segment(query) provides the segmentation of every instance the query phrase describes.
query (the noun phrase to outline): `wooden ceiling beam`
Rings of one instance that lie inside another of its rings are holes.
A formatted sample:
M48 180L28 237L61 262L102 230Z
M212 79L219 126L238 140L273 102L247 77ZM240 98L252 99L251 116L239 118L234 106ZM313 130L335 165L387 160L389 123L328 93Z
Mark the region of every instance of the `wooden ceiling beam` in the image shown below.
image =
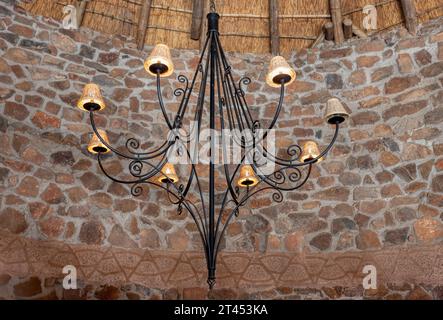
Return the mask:
M269 20L270 32L270 42L271 52L273 56L279 55L280 49L279 25L278 9L278 5L277 0L269 0L269 14L270 22Z
M149 18L151 6L151 0L144 0L143 3L140 14L138 24L136 43L137 43L137 49L142 50L144 46L147 29Z
M353 35L352 26L353 24L351 19L346 18L346 19L343 20L343 29L344 37L347 41L347 39L351 39Z
M332 22L326 22L324 26L325 39L329 41L333 41L334 39L334 26Z
M340 44L340 43L344 42L343 24L343 20L341 6L341 0L329 0L330 10L332 21L334 28L334 39L336 44Z
M191 39L195 40L199 40L200 38L202 26L203 18L204 5L204 1L202 0L193 0L192 22L191 27Z
M205 17L202 22L201 32L200 39L200 44L199 46L200 50L203 50L206 40L207 28L207 21L206 17L209 12L209 1L207 0L203 0L203 5L202 3L203 11L203 17Z
M325 40L326 33L325 29L325 25L323 25L321 30L318 36L315 41L311 44L311 48L315 48L316 47Z
M415 5L414 0L401 0L402 9L404 14L406 27L408 30L412 35L416 35L417 33L417 25L418 21L417 17L417 13Z

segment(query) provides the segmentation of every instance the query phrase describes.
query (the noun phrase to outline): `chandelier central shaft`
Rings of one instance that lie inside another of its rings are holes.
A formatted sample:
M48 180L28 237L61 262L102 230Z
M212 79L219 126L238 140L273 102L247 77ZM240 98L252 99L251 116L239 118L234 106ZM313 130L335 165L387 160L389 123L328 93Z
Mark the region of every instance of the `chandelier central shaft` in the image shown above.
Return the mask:
M209 244L208 249L209 253L208 270L208 283L211 289L215 282L215 257L214 253L215 245L215 172L215 161L216 147L215 143L216 139L215 134L215 103L216 105L215 96L216 62L218 52L215 34L209 35L211 40L210 47L210 127L211 131L210 142L210 153L209 176ZM208 13L208 29L210 33L218 33L218 23L219 15L216 13Z

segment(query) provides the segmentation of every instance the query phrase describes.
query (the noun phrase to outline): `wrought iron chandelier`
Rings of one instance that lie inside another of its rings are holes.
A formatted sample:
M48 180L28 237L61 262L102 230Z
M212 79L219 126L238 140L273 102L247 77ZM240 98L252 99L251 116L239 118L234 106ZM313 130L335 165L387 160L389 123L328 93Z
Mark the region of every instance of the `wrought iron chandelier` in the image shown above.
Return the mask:
M93 136L88 146L88 151L97 156L99 167L108 178L118 183L131 185L131 195L140 197L144 185L153 185L165 191L170 201L177 206L180 215L184 207L195 222L200 237L203 243L208 273L207 281L211 290L215 284L217 259L225 232L230 222L251 197L261 192L271 192L274 202L283 202L283 191L293 191L303 186L310 176L312 165L322 160L332 147L338 135L340 124L348 118L348 113L338 99L334 98L327 102L325 117L326 122L334 126L335 130L330 143L321 153L315 141L309 141L304 144L303 148L296 144L289 146L284 157L273 154L261 143L275 126L283 105L285 87L295 80L296 74L282 56L272 58L266 80L267 84L280 90L280 97L276 107L274 116L269 125L262 129L263 121L254 119L246 100L243 87L251 82L249 78L243 76L237 84L234 80L231 68L221 45L218 28L219 17L212 2L211 11L207 16L208 22L208 30L205 44L202 50L197 68L191 81L184 75L179 75L177 80L185 86L175 90L174 94L181 100L178 110L171 119L162 98L161 78L171 75L174 69L168 46L161 44L157 45L145 62L144 66L147 72L156 78L157 92L160 109L170 133L162 144L147 151L142 151L140 142L134 138L129 138L124 147L118 149L110 145L106 132L96 126L94 114L105 108L105 104L98 86L92 83L86 85L77 106L89 114L93 132ZM209 114L210 142L210 160L208 165L203 167L210 172L202 176L209 177L207 190L202 189L202 180L194 162L195 151L190 150L187 144L192 137L199 142L201 129L204 124L203 113ZM229 129L234 132L243 132L247 129L253 134L247 135L234 135L234 141L242 152L239 163L234 166L224 163L216 169L215 153L216 143L215 132L221 132L222 158L227 159L224 129ZM103 162L108 152L112 152L124 160L129 161L129 172L132 178L128 180L112 176L105 168ZM183 177L179 177L172 162L168 161L172 152L190 159L188 178L182 184ZM184 126L186 116L193 116L196 124L186 138L181 132ZM222 174L226 187L221 194L216 191L216 172ZM263 166L264 160L272 162L276 168L270 173L264 173ZM195 88L198 92L194 110L189 106ZM205 95L209 83L209 100ZM209 103L209 111L203 108ZM256 134L260 130L262 135Z

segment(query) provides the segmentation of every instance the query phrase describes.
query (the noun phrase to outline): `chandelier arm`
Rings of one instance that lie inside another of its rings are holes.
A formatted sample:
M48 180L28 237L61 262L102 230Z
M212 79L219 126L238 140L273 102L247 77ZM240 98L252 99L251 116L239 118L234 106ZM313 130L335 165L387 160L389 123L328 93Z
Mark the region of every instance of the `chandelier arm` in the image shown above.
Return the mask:
M272 197L274 201L279 202L283 202L283 195L282 191L292 191L300 188L306 183L309 178L311 171L312 165L313 164L309 165L307 174L305 178L301 183L296 186L289 189L279 187L279 186L267 183L266 180L266 176L259 176L260 180L258 184L251 189L252 192L247 193L232 210L227 219L220 233L217 233L217 239L214 259L216 261L218 250L219 252L219 246L222 238L231 220L241 206L245 204L247 200L248 200L253 196L260 192L267 190L274 190L275 192ZM268 185L260 189L255 190L263 181ZM254 170L256 169L252 163Z
M180 115L181 119L183 119L186 112L190 97L193 91L199 72L202 72L202 62L209 43L209 37L206 37L205 43L198 63L197 68L194 74L194 76L192 80L191 85L188 91L187 96L183 105L179 110L180 110Z
M181 111L186 100L188 91L189 91L189 80L185 75L181 74L177 77L177 78L180 83L184 83L186 87L182 88L176 88L174 91L174 96L178 97L182 96L179 107L176 114L174 118L174 121L172 125L174 130L175 129L183 127L182 126L182 122L183 120L181 116Z
M193 163L192 166L192 170L194 173L196 180L198 188L198 192L201 200L202 209L204 218L202 222L202 226L205 231L205 236L206 234L207 236L209 227L208 226L207 212L205 202L204 200L202 191L199 178L195 167ZM189 190L190 189L186 190L186 194L187 194ZM201 220L201 217L200 213L199 211L199 216Z
M229 99L230 103L229 104L233 110L231 111L232 115L232 127L236 130L235 120L237 120L238 128L240 131L244 131L244 125L242 120L240 116L240 112L235 97L235 90L234 91L231 86L232 84L229 76L231 72L231 68L223 58L220 59L219 55L217 54L217 59L222 61L224 71L223 76L223 80L225 84L225 88L227 89L227 94L225 94ZM218 49L217 53L218 52L223 56L223 52L221 46L217 44ZM235 86L234 84L234 90ZM235 114L235 119L234 117Z
M226 94L227 91L228 93L227 84L227 83L225 79L222 80L223 87L223 91L225 99L226 108L229 126L229 127L232 132L235 128L235 125L233 115L232 115L230 99L229 95Z
M229 125L231 132L233 132L234 141L243 148L244 148L244 144L243 144L241 136L238 135L238 131L242 131L240 124L238 125L238 129L236 125L235 119L237 119L237 123L239 123L236 109L233 105L234 105L234 101L233 101L231 89L229 85L229 81L227 76L225 73L223 80L224 87L223 91L226 98L227 103L226 108L227 109Z
M180 210L180 204L182 204L184 198L180 197L176 200L172 199L171 198L170 192L168 192L167 193L168 199L170 203L174 205L178 205L179 206L178 211ZM170 183L167 183L166 186L166 188L170 191L170 186L169 188ZM181 190L183 186L184 185L180 185L179 190Z
M221 230L217 235L217 239L214 254L214 261L216 261L219 250L219 246L227 228L231 220L241 206L245 204L247 201L249 199L260 192L268 190L274 190L275 192L272 197L274 201L279 203L283 201L283 196L282 191L272 186L263 187L263 188L256 190L260 184L261 180L257 185L251 188L252 192L247 193L232 210L228 217Z
M160 71L157 71L157 95L159 104L164 118L169 129L170 130L174 129L173 128L171 124L164 105L161 88L160 73Z
M183 204L191 216L195 223L203 244L205 248L205 255L207 258L207 246L208 248L207 232L204 226L200 212L200 210L193 203L188 200L182 195L177 187L172 183L167 183L167 187L148 181L144 181L143 183L151 184L160 188L164 190L168 193L168 199L170 195L174 197L178 200L179 207L182 203ZM168 189L171 184L176 190L179 194L179 196ZM197 221L197 215L200 218Z
M200 212L200 210L193 203L188 200L182 195L177 187L172 183L167 183L167 187L160 185L150 181L143 181L142 183L150 184L158 187L166 191L170 197L171 196L177 199L179 204L183 204L187 210L190 214L196 225L203 244L206 248L208 242L207 239L207 232L204 226ZM178 191L178 195L168 189L171 185ZM196 219L198 215L199 220Z
M114 148L104 140L98 131L95 124L94 117L94 112L92 111L90 111L90 122L93 130L95 134L98 138L105 146L118 155L125 158L134 160L138 158L136 157L130 156L120 152L116 149Z
M243 92L240 86L238 88L236 85L232 75L231 68L224 54L223 49L220 43L218 36L216 36L216 40L218 49L222 57L222 61L225 68L226 74L229 82L232 86L234 90L231 90L231 94L236 102L237 107L239 112L243 113L243 115L246 121L246 127L243 123L243 128L247 128L252 129L252 125L254 121L250 112L247 106L246 100L243 99L244 105L243 105L241 97ZM248 81L245 79L249 79L250 84L250 79L246 77L240 78L240 82L244 81L245 85ZM242 117L239 118L243 121Z
M185 150L186 150L186 154L189 161L190 161L191 167L191 174L186 186L183 192L183 197L186 197L190 189L194 176L195 176L196 181L199 195L202 206L202 210L204 215L205 220L204 218L205 223L201 222L206 230L208 229L206 215L206 207L203 196L200 180L198 176L196 168L192 158L188 149L183 143L182 145Z
M236 107L236 114L238 119L241 120L243 130L246 126L247 128L251 129L251 127L253 120L250 114L246 112L239 96L239 92L240 88L237 88L233 78L231 70L232 70L227 61L226 60L225 71L230 89L230 93L234 102L234 106ZM218 49L217 54L217 59L219 55L218 53L222 54L222 48L220 44L218 36L215 37ZM246 123L243 122L243 118L241 117L241 113L243 113ZM234 89L231 89L231 85L232 87Z
M142 180L146 180L151 178L161 172L161 170L166 163L167 161L167 156L165 153L160 160L157 165L151 163L145 160L137 159L131 161L129 165L129 171L132 176L138 179ZM144 165L146 165L152 168L152 170L147 172L148 173L143 173L142 174Z
M250 84L250 78L246 77L241 78L239 82L239 88L236 87L230 71L230 66L226 63L228 69L229 69L228 73L228 77L230 78L233 85L235 89L235 93L241 106L246 119L248 119L248 115L252 121L252 125L248 128L254 131L260 126L258 121L253 119L244 96L244 92L241 87L240 83L246 84ZM280 95L278 105L272 121L268 128L263 135L258 141L253 141L254 144L258 144L267 137L269 131L273 129L278 119L281 112L284 100L285 94L285 88L284 83L281 84ZM251 143L251 141L246 141L244 144L242 141L242 148L245 148L245 144ZM226 58L221 48L222 55L226 61ZM244 107L240 100L243 100L245 107ZM246 108L247 112L243 109Z
M250 109L247 102L245 98L245 92L242 87L242 83L244 85L248 85L251 83L251 79L249 77L245 76L239 80L237 94L238 98L239 96L240 103L242 106L242 108L244 104L243 112L249 119L251 124L250 125L250 129L252 129L255 121L253 117L252 116Z
M197 206L185 198L186 197L176 185L172 183L168 183L168 185L172 186L177 192L180 196L180 200L187 208L197 226L197 227L202 238L203 244L206 245L208 244L207 235L208 235L207 226L205 228L206 218L204 220L201 215L200 210L196 207ZM205 215L204 203L202 201L203 210ZM194 208L195 212L189 209L192 208L190 207ZM197 216L198 216L200 223L201 224L198 223ZM175 195L174 193L171 194ZM200 196L202 197L201 193ZM158 184L153 184L156 185Z
M137 155L135 156L126 154L119 151L105 141L98 131L98 130L95 123L94 116L94 112L90 111L90 120L91 126L95 134L103 145L104 145L109 149L120 157L132 160L149 160L159 156L167 152L167 150L175 143L175 139L174 141L170 141L166 149L161 152L153 157L154 156L144 157L139 156L141 155Z
M144 183L156 186L165 191L170 195L177 199L182 201L183 204L191 215L195 222L197 226L199 232L202 238L203 243L205 244L207 243L206 230L204 227L200 213L197 207L184 197L183 196L178 188L173 184L171 184L175 189L177 191L178 195L173 192L167 188L163 186L150 181L145 178L141 178L134 180L122 180L112 176L107 172L103 166L101 156L101 152L99 152L97 158L99 166L104 175L111 180L117 183L124 184L140 184ZM202 225L199 224L195 214L191 208L193 207L196 210L197 214L200 218Z
M138 152L132 151L139 148L140 147L140 143L138 139L134 138L129 138L126 143L126 149L127 149L129 153L140 156L143 155L151 155L155 154L154 158L155 157L159 155L158 151L161 154L167 150L170 146L168 146L168 144L171 140L169 139L165 140L160 146L155 149L148 152ZM161 149L165 148L165 150Z
M278 119L281 112L284 100L285 94L285 86L282 80L280 90L280 95L279 100L276 111L274 115L274 117L271 123L263 135L262 139L265 139L268 134L269 131L272 130L276 123L276 122Z
M188 77L183 74L179 74L177 77L177 80L181 83L185 84L184 88L177 88L174 90L174 94L176 97L180 97L183 93L182 101L181 99L180 104L178 110L176 114L176 117L180 116L180 111L182 108L183 107L186 95L189 89L189 81Z
M285 87L283 82L281 85L279 101L277 107L277 108L272 121L270 125L259 139L258 141L255 141L255 136L252 141L253 145L258 145L266 138L269 133L270 129L271 131L275 125L275 124L278 119L281 112L284 100L285 94ZM260 127L260 123L258 120L254 120L250 129L254 132ZM247 143L249 145L251 142L251 140L240 143L243 149L244 148ZM239 82L244 81L250 78L243 78ZM243 96L246 105L247 107L246 101ZM252 115L251 118L252 120Z
M205 227L205 225L202 220L200 212L196 206L189 201L185 199L184 204L194 221L197 226L202 242L205 248L205 256L207 256L208 239L208 235L207 230ZM194 213L189 209L191 206L195 209L198 215L201 222L201 226L198 222L196 217Z
M232 95L232 99L236 118L237 118L237 122L239 123L239 128L242 133L246 128L250 128L249 124L247 119L243 119L241 107L239 103L238 98L236 94L236 89L229 72L229 74L227 74L228 80L228 86L230 90L230 94Z
M244 149L246 144L249 145L252 143L254 147L258 145L267 137L269 133L274 127L278 119L281 112L284 100L285 94L285 87L283 81L281 84L279 102L278 100L277 108L272 121L268 128L264 131L263 135L256 141L255 139L255 135L254 136L252 140L244 141L245 142L241 144ZM252 124L252 128L249 128L255 133L256 129L260 128L260 121L256 120L254 120ZM245 100L243 94L243 98L246 105L247 110L249 111ZM243 78L239 81L245 81L242 79L250 79L248 78Z
M102 154L100 151L97 155L97 158L99 166L104 175L111 180L118 183L123 184L137 184L141 183L146 182L146 178L140 178L134 177L138 179L134 180L122 180L116 177L111 176L106 170L103 166L102 159Z
M90 121L94 132L100 141L107 147L115 153L120 156L129 159L133 159L133 160L137 159L148 160L153 159L166 153L170 147L174 144L173 140L168 138L163 142L161 146L157 147L156 149L149 152L144 152L140 153L132 151L131 149L138 149L140 146L140 142L135 138L129 138L126 143L126 148L128 152L136 156L131 156L118 151L114 148L102 138L97 129L95 123L94 116L94 112L90 111Z
M158 165L154 165L145 160L132 160L129 165L129 170L132 176L136 178L143 179L149 179L161 172L161 169L167 161L166 156L165 154L160 160ZM143 169L144 165L146 165L152 168L153 170L147 173L142 174Z
M217 219L217 222L215 232L216 236L218 233L219 229L224 212L224 209L227 203L228 195L230 191L226 190L223 197L222 201L219 215ZM246 156L244 155L243 155L241 160L239 164L238 164L233 172L233 173L228 182L228 185L232 186L232 184L237 173L244 161ZM239 202L237 196L235 200L237 206Z
M194 120L197 122L197 130L195 133L197 143L199 140L201 122L205 97L207 79L209 67L209 57L210 53L208 49L208 57L204 71L202 64L199 64L199 71L202 72L202 77L200 89L198 98L197 103L197 108ZM202 221L202 226L204 230L205 238L205 242L206 252L210 250L209 242L207 238L209 231L208 223L206 215L205 203L203 197L200 184L197 173L189 152L188 148L185 147L187 155L191 162L192 166L192 170L191 177L185 190L187 194L190 188L191 182L190 184L194 172L196 177L199 190L199 194L202 203L204 218L205 216L204 223ZM209 43L213 36L208 34L207 41ZM200 59L202 60L204 56L204 52L203 52ZM194 156L195 158L197 150L195 150ZM193 126L192 131L195 130Z
M202 77L200 89L197 102L197 108L194 119L197 123L197 137L199 137L201 130L201 121L203 113L203 108L205 100L206 88L207 80L209 72L209 66L210 50L208 50L206 62L206 65L202 74ZM211 32L208 36L209 43L210 42L211 44L212 38L212 34Z
M225 96L225 92L221 90L220 81L221 71L222 73L218 54L217 56L216 62L217 88L219 93L218 97L219 103L220 123L221 129L221 136L222 142L221 140L222 147L224 168L225 175L226 181L229 181L230 176L228 164L226 163L228 158L228 154L226 144L224 131L225 127L225 123L223 109L223 100ZM234 202L237 203L237 197L232 186L232 183L228 183L228 189ZM223 92L223 97L220 96Z
M299 158L302 152L302 148L298 145L297 144L293 144L287 148L287 152L288 154L291 158L289 160L276 156L268 151L266 147L262 146L258 146L256 147L260 150L256 152L259 153L268 158L275 163L279 165L293 165L295 161Z
M238 94L238 90L235 85L235 82L233 81L231 73L228 73L228 78L230 82L233 87L233 98L236 103L235 104L238 115L237 115L241 121L243 130L246 129L251 129L252 127L247 115L239 98Z
M189 178L184 191L184 196L186 196L189 190L192 183L193 177L195 173L195 167L193 163L193 159L191 159L189 152L189 151L183 143L182 146L186 151L187 157L190 161L191 165L191 173L190 178Z
M229 64L219 39L218 36L216 38L218 47L220 52L222 62L226 73L227 73L228 77L230 80L235 90L235 96L239 97L238 96L238 92L242 92L241 86L237 87L235 83L232 75L231 68ZM248 121L248 128L252 130L252 125L254 122L254 120L251 114L249 109L245 109L248 111L243 110L243 112L247 121ZM244 77L240 79L239 83L243 82L245 85L249 81L244 82L244 78L245 79L249 79L250 83L250 79L246 77ZM244 99L245 104L246 108L247 106L246 99L245 101ZM240 99L238 101L240 104ZM244 98L244 94L243 97ZM243 108L243 104L242 107Z
M221 57L221 60L223 64L224 68L226 71L230 71L231 67L230 67L225 54L223 47L222 47L220 42L218 40L219 44L219 48L221 49L219 49Z
M138 153L130 150L130 148L136 149L139 148L140 143L137 139L133 138L128 139L126 145L127 150L132 154L136 155L136 159L146 160L150 160L163 156L168 153L171 147L175 144L175 140L178 137L175 137L175 139L169 138L163 143L162 147L164 148L160 147L148 153Z
M334 135L331 141L327 147L320 153L320 155L315 158L311 159L313 160L308 160L304 162L297 162L295 163L291 160L286 160L275 156L267 152L268 151L264 148L262 152L263 156L267 157L271 157L272 161L279 165L283 166L298 167L307 166L305 165L313 164L326 155L333 146L335 143L338 136L339 130L339 125L337 122L335 129ZM291 145L288 149L295 146L299 148L301 148L300 147L296 145Z
M220 57L221 56L217 55L216 60L218 73L221 78L222 87L223 91L218 91L223 93L223 97L224 105L226 106L228 122L229 123L229 127L231 131L235 129L235 125L233 117L231 111L230 97L228 93L226 77L224 73L221 64ZM220 112L221 116L223 116L223 112Z
M195 211L196 212L192 212L188 209L202 236L203 244L207 246L208 240L207 236L208 234L208 230L206 220L206 216L204 206L202 208L204 215L204 219L202 216L199 209L198 210L197 206L188 200L187 200L185 195L181 192L180 188L178 188L172 183L168 183L168 189L171 184L175 189L176 189L180 196L178 203L178 204L182 204L182 202L185 206L192 207ZM200 225L197 220L197 215L200 222Z
M244 129L243 124L239 116L239 112L238 108L231 85L227 72L225 68L224 80L225 79L228 92L227 96L229 97L231 103L230 105L232 109L233 126L236 130L238 125L238 130L243 131ZM237 126L236 125L236 121L237 122Z
M237 131L242 131L242 127L240 125L237 109L231 105L236 105L233 96L233 92L230 86L229 76L228 78L227 72L229 72L230 67L225 68L221 66L222 62L219 55L217 55L217 64L219 71L220 75L223 75L222 80L222 84L224 100L226 107L228 119L229 126L230 130L234 133L233 138L236 144L241 146L244 150L245 146L242 141L242 138L238 136ZM234 113L236 118L239 125L240 129L237 129L235 124ZM222 73L224 69L225 73Z
M157 166L145 161L138 160L134 160L130 163L130 167L129 167L131 175L137 178L145 180L150 178L154 176L155 174L159 173L166 162L165 155L161 161L161 165ZM177 188L174 183L172 185L181 196L181 201L178 202L181 203L186 200L186 198L193 175L192 174L189 180L188 179L188 184L187 188L183 194L181 187ZM202 204L202 208L205 219L204 220L206 223L206 211L203 197L199 180L197 174L196 176L199 193ZM150 174L150 173L142 175L143 163L154 168L151 172L155 172L154 174ZM203 219L201 216L200 211L196 209L198 215L202 225L205 234L207 234L207 227L203 221ZM192 170L193 174L196 171L191 159Z
M301 183L293 187L279 187L286 182L283 171L287 170L292 169L296 170L298 178L291 179L290 175L289 178L290 182L296 182L300 181L302 175L300 169L289 166L284 167L268 175L261 175L258 173L260 170L253 163L252 165L253 169L258 171L257 174L261 177L263 182L272 187L282 191L293 191L299 188L305 184L308 180L311 174L312 164L309 164L306 176ZM279 177L279 175L283 179L280 183L272 179L271 176Z

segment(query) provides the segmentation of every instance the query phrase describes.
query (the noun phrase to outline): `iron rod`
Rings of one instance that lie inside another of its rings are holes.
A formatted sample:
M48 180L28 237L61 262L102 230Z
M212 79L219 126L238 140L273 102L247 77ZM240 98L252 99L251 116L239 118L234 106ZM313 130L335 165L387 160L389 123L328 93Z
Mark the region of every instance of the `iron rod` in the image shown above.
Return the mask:
M210 153L209 176L209 248L210 256L208 275L208 283L211 289L215 282L215 267L214 262L215 254L214 250L215 246L215 230L214 226L215 216L215 152L216 145L215 128L215 87L216 67L217 45L216 41L218 22L218 15L211 12L208 16L209 21L208 22L210 33L212 33L210 53L210 99L209 103L210 111Z

